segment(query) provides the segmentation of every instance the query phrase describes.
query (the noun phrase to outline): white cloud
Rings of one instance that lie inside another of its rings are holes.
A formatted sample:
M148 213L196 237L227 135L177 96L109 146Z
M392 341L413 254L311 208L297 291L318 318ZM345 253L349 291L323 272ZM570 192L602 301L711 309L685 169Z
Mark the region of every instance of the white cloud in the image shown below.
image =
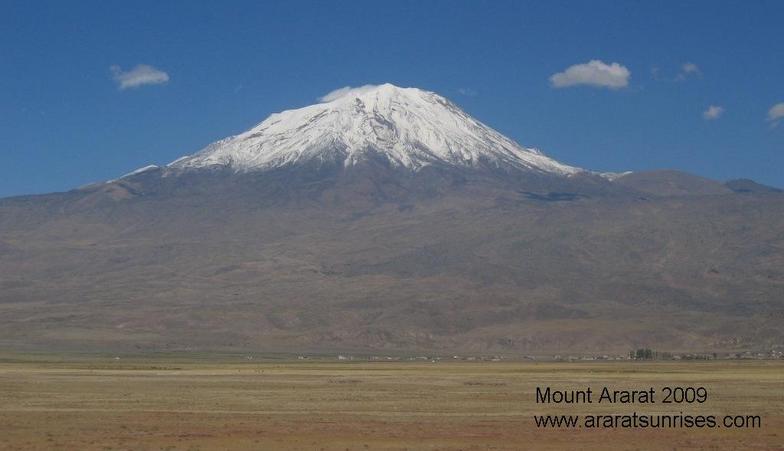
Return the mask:
M774 105L770 108L768 112L768 116L767 120L772 123L772 126L777 126L781 119L784 119L784 102L781 102Z
M724 108L720 106L710 105L703 113L703 118L707 120L715 120L719 118L724 112Z
M700 73L700 71L699 67L695 64L690 62L687 62L682 65L682 72L687 74L692 73Z
M685 80L691 76L697 77L701 76L701 71L699 67L695 64L690 62L687 62L682 64L680 71L676 77L676 81L681 81Z
M560 88L582 85L601 87L605 87L611 89L618 89L628 86L629 80L631 73L626 67L618 63L607 64L599 60L591 60L589 63L572 65L564 71L555 74L550 77L550 82L553 87Z
M169 81L169 76L166 72L151 66L143 64L139 64L130 70L124 72L119 65L114 65L110 67L114 80L118 85L119 89L124 90L130 88L136 88L145 85L163 84Z
M378 87L378 85L367 84L362 86L357 87L353 87L347 86L334 90L317 99L321 102L329 102L345 96L350 95L360 94L369 91Z
M478 92L473 89L469 88L460 88L459 87L458 92L462 95L470 97L478 96Z
M651 76L654 80L664 82L681 82L691 78L702 78L702 72L700 68L697 64L690 62L684 62L680 67L677 73L671 77L668 75L666 70L662 70L657 66L651 67Z

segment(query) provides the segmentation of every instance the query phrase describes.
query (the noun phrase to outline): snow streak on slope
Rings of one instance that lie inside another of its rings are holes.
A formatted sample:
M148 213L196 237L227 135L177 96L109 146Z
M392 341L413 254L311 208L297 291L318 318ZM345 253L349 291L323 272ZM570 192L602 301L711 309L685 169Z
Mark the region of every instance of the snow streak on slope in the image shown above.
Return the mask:
M443 165L469 167L484 166L521 169L565 175L581 172L579 168L562 164L533 149L525 148L468 115L448 100L434 93L414 88L401 88L388 84L343 90L338 96L330 96L328 101L299 109L273 114L251 130L213 143L194 155L183 157L171 163L168 168L184 170L217 166L227 167L237 171L256 171L309 162L341 162L346 166L352 166L372 153L384 156L393 166L406 168L415 171L429 165Z

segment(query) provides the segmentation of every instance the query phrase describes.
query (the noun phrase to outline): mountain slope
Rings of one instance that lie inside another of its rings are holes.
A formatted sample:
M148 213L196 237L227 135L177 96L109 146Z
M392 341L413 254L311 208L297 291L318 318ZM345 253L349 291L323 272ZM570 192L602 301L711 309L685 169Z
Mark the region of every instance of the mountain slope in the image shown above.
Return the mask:
M779 324L784 308L779 295L784 287L784 196L762 197L751 195L694 196L641 200L594 196L562 201L542 201L520 193L481 186L452 189L431 197L366 205L319 197L272 203L241 183L215 175L205 189L142 196L84 206L75 204L89 199L77 192L60 199L7 202L0 206L0 217L14 215L17 225L0 225L0 342L6 347L143 350L190 349L291 351L448 352L503 353L623 352L638 345L673 350L762 349L784 340Z

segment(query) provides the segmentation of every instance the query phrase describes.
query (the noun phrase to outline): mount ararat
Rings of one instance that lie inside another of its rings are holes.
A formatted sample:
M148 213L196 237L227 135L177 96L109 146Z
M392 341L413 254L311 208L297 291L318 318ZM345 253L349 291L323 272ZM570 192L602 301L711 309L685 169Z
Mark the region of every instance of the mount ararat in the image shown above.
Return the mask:
M435 93L385 84L347 90L326 102L273 115L246 132L222 140L164 166L148 166L120 178L61 193L0 199L0 346L7 349L181 350L313 352L437 352L506 353L623 352L636 347L693 351L767 349L784 345L784 193L746 179L723 183L676 171L601 173L570 166L517 143L469 116L453 103Z

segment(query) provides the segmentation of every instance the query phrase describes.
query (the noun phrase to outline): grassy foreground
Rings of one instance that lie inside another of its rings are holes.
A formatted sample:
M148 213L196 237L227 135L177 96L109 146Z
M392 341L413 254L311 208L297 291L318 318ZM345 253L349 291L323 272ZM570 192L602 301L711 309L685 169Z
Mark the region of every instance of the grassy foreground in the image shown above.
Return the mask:
M341 449L784 449L784 362L568 363L517 363L505 362L459 363L205 362L174 360L107 360L55 361L44 359L0 363L0 449ZM633 413L744 414L759 415L763 422L759 428L675 429L537 429L532 415ZM705 386L710 398L700 405L544 405L535 403L535 387L548 385L557 389L576 388L644 389L666 385Z

